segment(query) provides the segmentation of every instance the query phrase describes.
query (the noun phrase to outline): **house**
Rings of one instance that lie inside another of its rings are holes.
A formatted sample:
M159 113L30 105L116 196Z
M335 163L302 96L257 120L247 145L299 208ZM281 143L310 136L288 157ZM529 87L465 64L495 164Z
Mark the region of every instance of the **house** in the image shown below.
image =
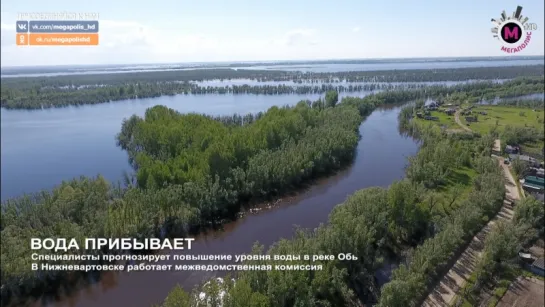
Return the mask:
M425 106L426 109L431 110L437 110L438 106L435 102L431 102L431 103Z
M477 118L475 117L470 116L466 116L465 119L467 122L477 122Z
M479 114L483 115L487 115L487 112L485 111L480 111Z
M423 118L423 114L421 112L417 112L416 114L418 118Z
M545 276L545 259L543 258L537 258L532 264L530 268L531 271L535 274L536 274L540 276Z
M431 107L436 108L439 106L437 103L432 101L432 102L426 105L426 107L431 108Z
M496 139L494 143L494 145L492 150L492 154L496 155L497 156L501 156L501 141L498 139Z
M545 169L541 168L531 167L529 169L529 175L535 176L539 178L544 178L545 173Z
M455 109L451 108L448 109L444 112L448 115L453 115L456 111Z
M526 176L523 183L522 184L523 189L524 189L531 192L543 192L545 189L545 180L542 178L537 177L533 176Z
M510 154L518 154L519 152L519 148L517 146L507 145L505 148L505 153Z
M541 168L541 163L536 159L526 155L510 154L509 153L509 157L513 160L519 159L523 161L527 162L530 167L534 167Z

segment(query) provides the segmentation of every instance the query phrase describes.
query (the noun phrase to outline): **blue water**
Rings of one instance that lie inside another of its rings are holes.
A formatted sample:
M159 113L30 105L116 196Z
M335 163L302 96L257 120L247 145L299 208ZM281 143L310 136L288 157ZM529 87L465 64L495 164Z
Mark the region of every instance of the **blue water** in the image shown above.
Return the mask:
M407 59L405 60L387 61L376 63L354 64L350 63L338 64L304 64L282 65L269 65L229 67L235 69L268 70L301 71L308 72L331 72L364 71L397 70L418 69L437 69L454 68L487 67L512 66L545 64L545 60L541 59L508 60L504 59L498 60L474 60L446 61L438 59L427 61L418 61ZM136 66L132 69L128 67L95 69L82 69L79 71L75 71L40 73L23 73L6 75L4 74L0 75L1 78L27 77L49 76L70 75L93 74L130 73L152 71L181 70L207 69L220 68L226 68L226 66L215 66L194 68L194 67L175 68L167 69L168 65L162 66Z
M359 71L401 70L416 69L438 69L459 68L482 67L516 66L529 65L543 65L545 60L502 60L500 61L470 61L448 62L434 61L436 62L405 62L354 64L324 64L306 65L302 64L294 65L274 65L246 67L237 67L240 69L267 70L303 71L304 72L336 72Z
M65 180L69 180L80 175L93 176L101 174L110 181L119 181L124 171L130 171L126 153L115 146L115 136L120 130L122 120L134 114L142 116L147 108L157 105L164 105L182 112L194 112L215 115L229 115L235 113L244 114L265 111L272 106L292 105L304 99L316 100L321 96L317 94L302 95L187 95L167 96L156 98L130 100L87 106L39 110L1 110L1 200L50 188ZM364 96L369 92L339 95Z

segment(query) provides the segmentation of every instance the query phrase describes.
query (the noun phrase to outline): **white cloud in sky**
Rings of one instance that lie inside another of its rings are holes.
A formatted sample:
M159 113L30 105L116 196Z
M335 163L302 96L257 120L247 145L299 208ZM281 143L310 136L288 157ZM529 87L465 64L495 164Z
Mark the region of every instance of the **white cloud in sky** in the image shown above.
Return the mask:
M318 43L317 38L317 34L315 29L295 29L287 32L284 37L284 44L290 46L310 45L314 45Z
M352 28L352 32L356 33L359 32L361 31L359 30L361 30L359 26L354 27Z

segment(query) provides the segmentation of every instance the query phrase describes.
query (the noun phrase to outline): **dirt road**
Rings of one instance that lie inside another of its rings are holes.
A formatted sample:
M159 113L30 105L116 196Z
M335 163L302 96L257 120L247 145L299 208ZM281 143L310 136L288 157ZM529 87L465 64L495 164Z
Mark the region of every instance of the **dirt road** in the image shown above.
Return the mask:
M460 114L460 109L457 109L455 113L455 120L458 125L465 130L469 132L472 132L472 130L462 123L459 116Z
M498 219L512 220L513 212L510 202L521 198L520 197L516 183L507 165L503 164L503 158L497 158L504 172L506 179L506 197L503 205L500 211L472 240L472 241L454 265L435 287L425 300L422 306L430 307L445 306L452 304L457 293L464 285L474 270L476 265L481 257L484 246L484 240Z
M516 281L511 284L507 292L498 303L497 307L540 307L545 306L545 301L543 293L544 286L544 282L541 280L533 278L519 277Z

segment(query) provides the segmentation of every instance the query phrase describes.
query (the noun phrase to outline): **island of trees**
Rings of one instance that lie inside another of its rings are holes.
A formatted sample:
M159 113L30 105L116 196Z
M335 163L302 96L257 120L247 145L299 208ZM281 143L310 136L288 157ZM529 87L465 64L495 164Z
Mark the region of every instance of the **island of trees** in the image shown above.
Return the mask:
M131 99L159 97L164 95L191 94L264 94L268 95L289 94L322 94L332 90L339 92L377 91L399 89L421 88L430 85L422 82L442 82L453 81L466 83L477 80L489 80L490 84L480 86L496 86L498 81L524 77L534 80L536 89L542 85L544 65L517 66L482 68L470 68L422 70L362 71L326 73L220 69L144 72L65 76L2 78L0 106L7 109L36 109L94 104ZM258 84L254 85L245 84L241 85L211 86L199 85L198 81L213 80L239 79L250 79L258 82L276 81L281 83L273 85ZM537 90L526 88L523 93L520 89L512 88L515 92L500 94L500 97L541 92ZM454 86L454 91L460 91L465 84ZM402 84L391 84L398 81Z
M543 77L517 79L501 83L471 83L452 87L442 86L386 91L361 98L348 97L339 102L337 92L328 91L323 100L303 101L292 107L274 107L262 114L216 118L195 114L182 114L162 106L150 107L143 118L132 116L124 121L116 142L127 152L135 170L136 181L127 180L127 186L109 184L101 177L75 179L61 184L52 190L4 201L0 220L2 251L1 275L3 304L16 304L62 287L70 288L82 274L76 272L32 271L29 244L30 238L144 237L182 236L235 217L245 206L263 199L274 198L305 185L311 179L331 173L349 164L358 141L358 126L364 118L378 106L434 97L451 101L477 101L485 96L514 95L543 90ZM422 140L423 145L418 155L410 160L406 179L393 184L389 189L374 188L358 192L332 213L329 225L312 232L302 232L293 240L279 242L268 252L283 254L319 254L349 252L359 256L360 262L327 262L322 272L254 272L241 274L229 290L233 299L250 301L260 306L352 305L359 301L378 301L386 307L393 301L418 301L431 277L438 273L451 254L499 208L504 192L503 179L496 162L488 158L493 136L463 138L424 127L410 127L414 123L401 120L402 127ZM394 279L381 291L371 276L386 256L406 262L394 275ZM193 296L177 288L167 300L179 301Z

